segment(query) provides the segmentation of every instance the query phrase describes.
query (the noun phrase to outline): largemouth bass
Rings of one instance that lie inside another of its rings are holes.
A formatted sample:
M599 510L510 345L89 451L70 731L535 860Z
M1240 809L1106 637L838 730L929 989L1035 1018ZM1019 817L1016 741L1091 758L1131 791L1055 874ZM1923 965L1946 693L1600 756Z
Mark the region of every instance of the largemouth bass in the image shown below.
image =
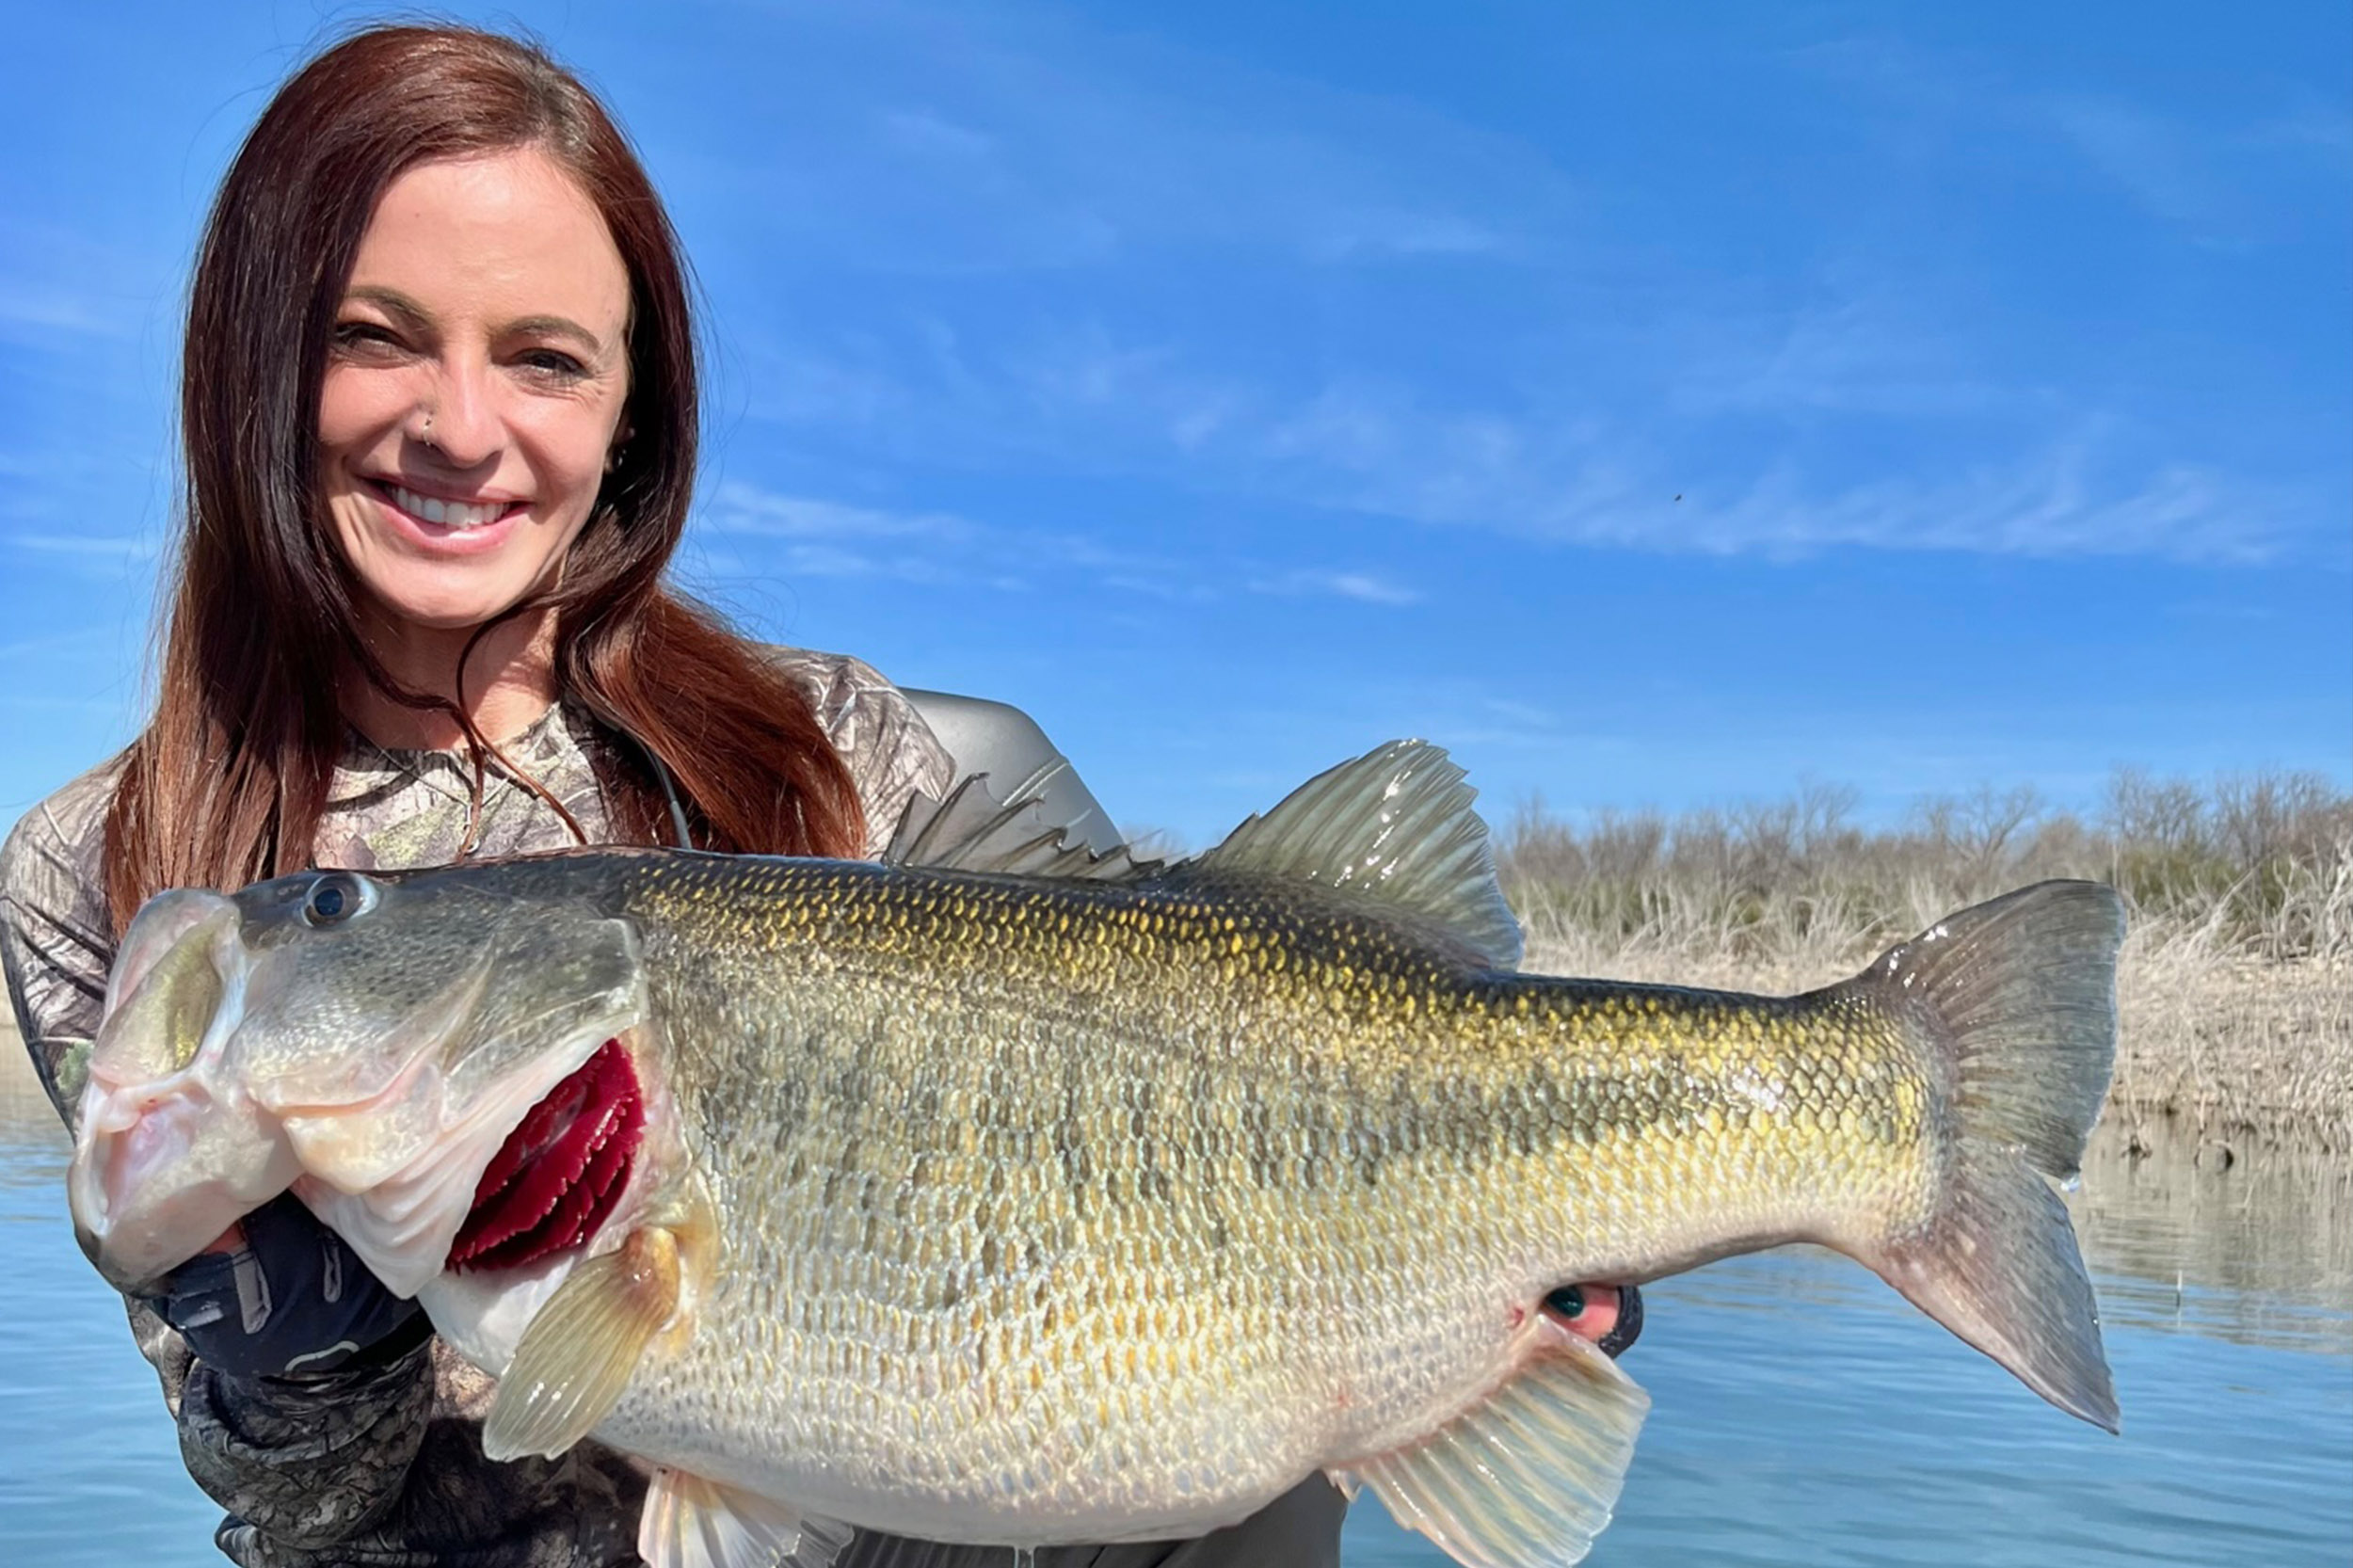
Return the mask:
M968 790L874 864L641 851L585 852L401 874L304 872L225 895L167 892L128 933L80 1104L70 1202L86 1250L118 1287L136 1290L288 1186L500 1384L485 1434L493 1457L558 1453L589 1433L656 1465L640 1547L658 1565L822 1556L831 1520L929 1538L1020 1545L1191 1536L1241 1518L1320 1469L1480 1567L1576 1561L1610 1514L1647 1400L1617 1366L1539 1305L1568 1281L1642 1282L1737 1252L1804 1240L1849 1253L2063 1410L2113 1430L2118 1416L2092 1295L2053 1181L2074 1173L2111 1070L2120 902L2091 883L2044 883L1950 917L1844 984L1788 999L1529 976L1462 773L1432 746L1400 742L1320 777L1199 858L1165 868L1065 850Z

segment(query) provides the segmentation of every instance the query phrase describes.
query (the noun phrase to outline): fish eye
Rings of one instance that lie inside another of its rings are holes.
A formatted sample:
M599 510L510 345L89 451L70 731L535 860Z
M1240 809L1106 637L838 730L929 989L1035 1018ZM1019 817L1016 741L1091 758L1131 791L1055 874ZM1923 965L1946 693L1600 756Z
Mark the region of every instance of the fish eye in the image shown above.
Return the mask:
M373 902L369 886L361 879L345 872L332 872L322 876L313 884L302 910L304 921L315 928L340 923L363 911Z

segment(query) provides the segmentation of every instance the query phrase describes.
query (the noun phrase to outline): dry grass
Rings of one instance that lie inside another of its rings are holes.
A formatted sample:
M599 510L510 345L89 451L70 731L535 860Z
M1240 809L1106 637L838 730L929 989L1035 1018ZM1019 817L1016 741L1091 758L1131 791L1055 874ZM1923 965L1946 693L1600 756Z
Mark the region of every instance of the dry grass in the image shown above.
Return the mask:
M2105 811L2093 823L2047 809L2027 791L1924 800L1899 828L1872 831L1851 824L1852 794L1816 786L1793 800L1673 817L1600 812L1576 826L1531 804L1501 836L1505 885L1529 931L1530 969L1769 991L1800 990L1851 974L1878 952L1953 909L2043 876L2086 876L2119 887L2134 918L2118 973L2121 1040L2110 1115L2128 1124L2170 1117L2217 1137L2353 1148L2353 800L2313 776L2256 776L2198 786L2126 773L2112 780Z

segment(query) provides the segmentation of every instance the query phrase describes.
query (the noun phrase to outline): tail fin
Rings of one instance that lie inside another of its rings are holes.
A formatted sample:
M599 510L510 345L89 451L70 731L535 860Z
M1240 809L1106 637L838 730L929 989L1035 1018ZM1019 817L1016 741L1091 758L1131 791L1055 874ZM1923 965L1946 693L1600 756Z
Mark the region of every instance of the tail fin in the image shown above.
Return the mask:
M2125 921L2115 891L2089 882L2050 880L1964 910L1892 951L1839 990L1870 998L1883 1011L1911 1022L1938 1062L1950 1113L1941 1203L1929 1221L1913 1232L1859 1245L1853 1251L1918 1306L2063 1410L2115 1432L2119 1411L2099 1333L2098 1309L2067 1215L2049 1180L2073 1178L2108 1087L2115 1048L2114 968Z

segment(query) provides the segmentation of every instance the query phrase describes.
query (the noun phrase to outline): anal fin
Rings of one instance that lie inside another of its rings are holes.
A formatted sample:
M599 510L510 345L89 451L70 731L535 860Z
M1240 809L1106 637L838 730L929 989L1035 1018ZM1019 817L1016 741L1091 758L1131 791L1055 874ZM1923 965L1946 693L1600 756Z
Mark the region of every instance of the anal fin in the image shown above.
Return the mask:
M658 1470L647 1493L636 1550L649 1568L825 1568L852 1538L852 1528L834 1521L806 1516L787 1504L725 1485L688 1472L665 1467Z
M681 1270L677 1238L666 1227L649 1226L631 1234L617 1250L581 1262L532 1319L500 1384L484 1432L485 1453L493 1460L560 1455L592 1430L617 1402L650 1340L676 1313L681 1292Z
M1405 1448L1334 1469L1332 1479L1352 1495L1359 1482L1373 1488L1402 1528L1424 1534L1465 1568L1563 1568L1581 1560L1611 1516L1649 1401L1647 1394L1591 1342L1537 1313L1529 1331L1539 1336L1519 1374L1441 1429Z

